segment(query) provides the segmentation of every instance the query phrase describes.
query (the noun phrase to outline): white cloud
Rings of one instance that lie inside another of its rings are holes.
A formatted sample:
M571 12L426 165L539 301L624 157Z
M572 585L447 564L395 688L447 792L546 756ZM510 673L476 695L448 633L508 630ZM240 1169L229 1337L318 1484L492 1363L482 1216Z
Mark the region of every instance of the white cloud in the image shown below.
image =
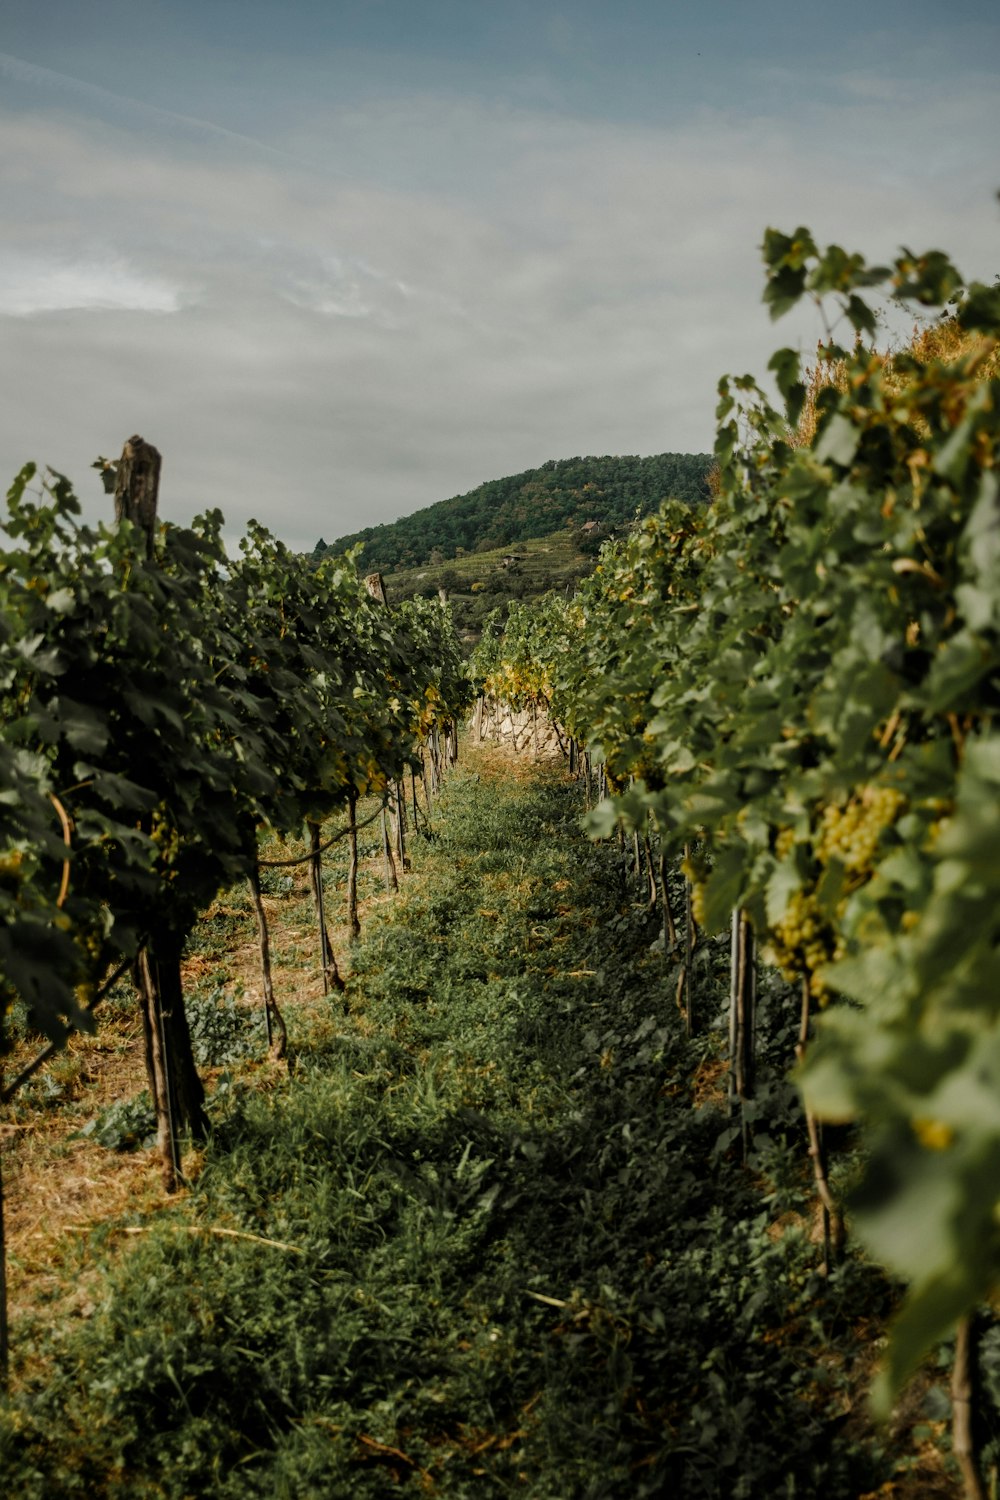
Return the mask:
M20 317L68 310L173 313L181 307L181 299L178 288L157 277L138 270L123 257L73 261L0 250L0 315Z

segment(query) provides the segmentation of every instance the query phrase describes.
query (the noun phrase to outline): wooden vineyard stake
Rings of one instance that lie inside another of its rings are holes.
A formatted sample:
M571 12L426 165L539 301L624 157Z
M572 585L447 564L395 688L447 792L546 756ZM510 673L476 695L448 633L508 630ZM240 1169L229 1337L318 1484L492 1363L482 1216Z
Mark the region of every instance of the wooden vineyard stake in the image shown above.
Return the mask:
M820 1268L821 1274L828 1275L833 1265L840 1260L844 1237L843 1219L833 1198L828 1182L826 1156L821 1126L816 1116L807 1110L806 1121L808 1140L808 1154L812 1163L814 1180L821 1211L823 1242L823 1261ZM800 1028L795 1053L799 1066L803 1063L808 1047L811 1016L811 990L809 976L802 978Z
M247 880L256 917L260 952L265 1022L268 1047L271 1055L278 1061L285 1056L287 1048L287 1030L279 1008L275 1000L271 967L269 931L261 894L259 865L255 864Z
M962 1475L966 1500L986 1500L987 1491L983 1483L978 1457L974 1421L977 1392L975 1318L967 1316L958 1322L951 1388L952 1406L952 1448Z
M410 772L412 803L413 823L414 833L419 832L416 774L415 769L411 766Z
M9 1379L9 1332L6 1264L7 1260L6 1249L2 1163L2 1152L0 1152L0 1391L6 1391Z
M179 1131L189 1130L196 1139L203 1139L207 1133L207 1119L204 1112L204 1089L196 1068L184 1004L181 971L184 936L172 929L154 927L144 952L144 967L155 991L165 1046L166 1069L173 1112Z
M678 945L678 937L670 900L668 881L668 863L666 855L661 852L659 860L659 878L663 917L663 928L665 953L676 949Z
M147 1071L157 1117L157 1131L165 1189L173 1193L180 1179L179 1133L185 1129L200 1137L208 1129L204 1113L204 1093L194 1063L179 971L183 939L155 915L148 939L136 963L136 980L142 1001ZM116 469L115 520L128 520L140 533L147 561L154 557L161 458L157 449L136 434L126 441Z
M387 812L383 806L380 823L382 839L384 880L387 894L398 892L399 886L389 835Z
M647 830L643 836L643 847L647 880L647 902L648 908L651 913L655 912L659 898L657 883L650 836Z
M310 862L310 876L318 925L321 965L323 977L324 994L329 994L331 987L342 991L344 986L340 976L334 953L325 922L325 908L323 888L321 838L320 825L309 819L308 824L311 857Z
M352 788L349 799L349 831L348 835L349 857L347 884L348 924L352 941L356 941L360 936L361 930L358 914L357 888L358 868L357 815L357 796Z
M405 783L401 779L393 783L393 825L394 829L396 854L399 861L400 872L404 874L407 870L406 837L406 810Z
M691 880L685 875L685 954L680 991L682 998L686 1035L690 1038L694 1033L694 1001L692 979L692 968L697 939L693 910L693 892ZM690 846L685 844L684 855L686 864L690 858Z
M734 909L731 921L731 978L729 1028L730 1076L729 1082L730 1108L740 1110L743 1159L745 1163L749 1150L749 1136L744 1103L754 1097L755 1081L756 993L756 957L754 932L743 910Z
M151 557L154 551L161 458L159 451L139 436L135 435L126 441L116 468L115 503L115 521L127 520L139 530L145 541L147 557Z
M366 576L364 580L365 589L372 598L383 606L387 606L387 598L383 576L380 572L375 572Z

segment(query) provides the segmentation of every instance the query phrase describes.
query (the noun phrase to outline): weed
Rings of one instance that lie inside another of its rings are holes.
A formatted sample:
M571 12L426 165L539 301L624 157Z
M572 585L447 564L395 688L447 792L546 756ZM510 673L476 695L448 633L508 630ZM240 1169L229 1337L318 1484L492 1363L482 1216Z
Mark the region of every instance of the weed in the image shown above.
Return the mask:
M222 989L214 988L205 993L196 991L188 996L185 1004L195 1061L201 1067L226 1067L259 1053L265 1045L265 1026L262 1011L253 1011L238 1003L237 996Z
M132 1099L117 1101L109 1106L75 1133L77 1138L91 1137L100 1144L112 1150L127 1151L153 1146L156 1139L156 1114L148 1091L144 1091Z

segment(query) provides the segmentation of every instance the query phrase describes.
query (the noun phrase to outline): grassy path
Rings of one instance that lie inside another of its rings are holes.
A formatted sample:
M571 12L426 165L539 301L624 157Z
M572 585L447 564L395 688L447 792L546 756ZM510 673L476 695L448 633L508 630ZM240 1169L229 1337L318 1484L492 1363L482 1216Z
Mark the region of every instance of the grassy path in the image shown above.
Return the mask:
M555 768L522 775L485 751L451 779L432 841L414 842L414 871L397 901L370 917L346 995L286 1009L295 1058L290 1077L267 1067L233 1072L213 1103L214 1131L191 1191L152 1214L120 1210L87 1235L67 1272L86 1281L86 1310L67 1320L18 1325L20 1360L12 1401L0 1411L0 1470L22 1500L67 1496L370 1497L404 1492L461 1497L525 1495L541 1500L626 1496L855 1498L876 1490L891 1472L861 1418L858 1373L868 1356L851 1331L873 1295L863 1275L848 1266L817 1313L813 1249L795 1228L774 1232L779 1208L716 1148L724 1123L714 1107L691 1107L702 1054L683 1042L643 917L624 903L609 854L582 839L573 793Z

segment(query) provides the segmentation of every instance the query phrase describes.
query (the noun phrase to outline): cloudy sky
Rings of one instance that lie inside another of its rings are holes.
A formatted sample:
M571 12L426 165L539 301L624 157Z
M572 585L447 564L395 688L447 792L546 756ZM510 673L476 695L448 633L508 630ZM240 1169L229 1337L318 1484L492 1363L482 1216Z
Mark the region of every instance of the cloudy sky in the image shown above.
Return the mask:
M775 329L760 306L762 230L808 224L817 236L882 259L901 246L947 249L967 276L991 280L1000 270L1000 9L993 0L839 0L323 0L1 0L0 18L0 319L5 380L0 416L0 479L31 458L69 474L94 517L107 506L88 464L138 431L164 453L161 513L179 521L217 504L234 538L252 515L299 548L396 516L553 457L710 448L716 383L724 371L762 370L778 342L812 347L820 330L809 316Z

